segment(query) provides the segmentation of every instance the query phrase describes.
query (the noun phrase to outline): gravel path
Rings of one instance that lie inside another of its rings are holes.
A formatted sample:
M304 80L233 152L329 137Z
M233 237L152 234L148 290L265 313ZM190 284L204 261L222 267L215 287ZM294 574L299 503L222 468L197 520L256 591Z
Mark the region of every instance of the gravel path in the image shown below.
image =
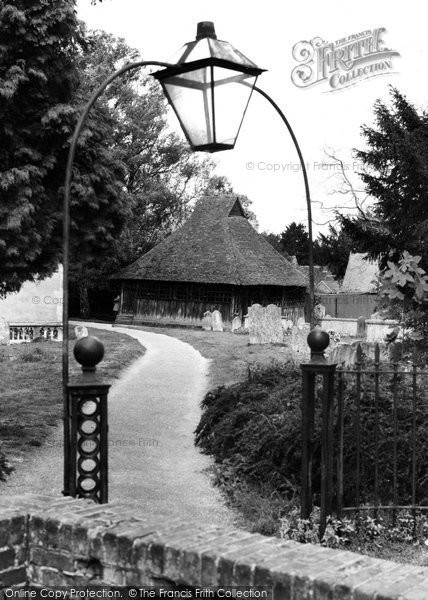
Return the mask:
M113 330L133 336L147 349L146 353L125 371L120 379L113 384L109 397L109 501L120 500L143 509L214 524L233 525L234 514L225 507L218 490L211 485L209 475L204 471L210 464L210 459L199 452L193 445L193 432L200 418L199 403L207 388L208 361L190 345L165 335L116 326ZM7 481L0 486L0 494L17 494L29 492L61 493L62 485L62 426L60 426L42 448L35 451ZM111 329L112 325L85 323L89 328Z

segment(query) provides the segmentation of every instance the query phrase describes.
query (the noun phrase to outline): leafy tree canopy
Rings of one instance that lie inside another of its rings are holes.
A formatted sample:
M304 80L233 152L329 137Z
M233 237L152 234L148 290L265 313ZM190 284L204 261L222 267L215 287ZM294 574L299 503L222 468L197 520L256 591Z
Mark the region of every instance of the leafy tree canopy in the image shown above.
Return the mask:
M115 158L123 166L123 187L122 194L126 200L127 211L121 229L111 242L109 252L98 260L89 268L84 256L75 255L72 262L71 275L73 286L79 289L82 305L86 293L85 288L107 288L110 275L138 258L158 243L185 220L191 209L192 200L202 194L214 164L210 158L193 153L186 142L170 130L167 117L167 104L159 84L141 69L136 69L115 80L98 100L96 106L98 110L103 110L108 117L109 128L104 134ZM110 75L125 64L138 60L138 52L127 45L124 40L101 31L86 32L87 50L80 58L81 82L81 94L86 98Z
M371 210L352 218L348 216L341 216L341 222L345 232L361 249L372 257L380 260L384 267L389 259L397 264L406 249L411 255L422 255L421 267L428 269L428 213L427 208L428 186L428 113L415 107L395 88L390 89L391 102L389 106L379 99L374 106L375 125L371 127L363 125L362 130L368 149L356 151L357 156L366 167L361 175L367 191L374 200Z
M51 274L56 268L61 256L62 228L62 201L65 166L71 135L86 98L82 92L79 62L87 47L83 31L77 20L73 0L44 1L40 0L16 0L3 3L0 9L0 26L2 33L0 60L0 128L2 143L0 147L0 186L1 192L0 215L0 293L15 290L26 280ZM112 241L123 225L128 210L123 185L125 175L122 162L113 152L108 135L111 125L110 113L100 104L92 113L80 139L73 175L71 206L72 253L83 258L89 265L109 251Z

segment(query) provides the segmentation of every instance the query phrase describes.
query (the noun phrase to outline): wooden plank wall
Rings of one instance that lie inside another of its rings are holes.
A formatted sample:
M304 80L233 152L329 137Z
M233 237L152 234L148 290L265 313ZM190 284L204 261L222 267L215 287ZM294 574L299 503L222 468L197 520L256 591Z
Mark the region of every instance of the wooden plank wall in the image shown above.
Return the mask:
M357 318L361 316L368 318L376 311L377 297L375 294L317 294L321 302L326 308L326 315L338 318Z

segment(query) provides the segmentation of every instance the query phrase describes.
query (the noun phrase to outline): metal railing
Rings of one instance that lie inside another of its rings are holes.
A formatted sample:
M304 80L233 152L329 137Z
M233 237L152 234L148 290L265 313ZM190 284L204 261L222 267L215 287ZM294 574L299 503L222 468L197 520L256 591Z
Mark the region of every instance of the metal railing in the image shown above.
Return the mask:
M374 350L374 363L366 367L361 344L357 346L355 369L337 369L337 411L336 434L337 470L336 491L338 517L346 511L373 510L375 515L379 509L392 510L394 520L397 510L428 510L428 464L418 458L418 447L421 443L422 429L428 424L427 411L428 372L418 368L414 355L410 363L400 363L399 346L394 349L392 362L380 362L380 346L376 344ZM354 444L345 450L344 439L350 427L354 430Z
M354 368L342 368L327 362L322 352L315 352L310 338L312 331L307 340L312 350L311 362L301 365L303 379L302 402L302 459L301 518L308 518L315 503L319 502L321 511L320 534L324 533L328 515L335 513L339 518L348 512L373 511L375 518L381 510L392 511L393 523L399 510L410 510L416 518L417 513L428 510L428 447L425 434L428 421L428 371L419 367L414 353L412 361L405 363L400 360L398 343L393 349L391 361L381 362L381 351L378 343L374 347L374 359L364 356L361 345L357 346Z

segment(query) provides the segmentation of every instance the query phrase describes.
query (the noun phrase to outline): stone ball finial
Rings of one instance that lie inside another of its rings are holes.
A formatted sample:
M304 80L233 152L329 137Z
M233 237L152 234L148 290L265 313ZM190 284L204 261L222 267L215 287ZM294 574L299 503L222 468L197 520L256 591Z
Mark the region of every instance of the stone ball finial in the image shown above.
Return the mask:
M319 328L313 328L309 333L307 338L307 342L311 350L311 353L319 355L319 354L323 354L324 351L328 346L330 342L330 338L329 334L325 331Z
M73 350L76 361L82 365L82 371L95 371L97 365L102 359L104 355L104 345L96 336L87 336L78 340L75 345Z

